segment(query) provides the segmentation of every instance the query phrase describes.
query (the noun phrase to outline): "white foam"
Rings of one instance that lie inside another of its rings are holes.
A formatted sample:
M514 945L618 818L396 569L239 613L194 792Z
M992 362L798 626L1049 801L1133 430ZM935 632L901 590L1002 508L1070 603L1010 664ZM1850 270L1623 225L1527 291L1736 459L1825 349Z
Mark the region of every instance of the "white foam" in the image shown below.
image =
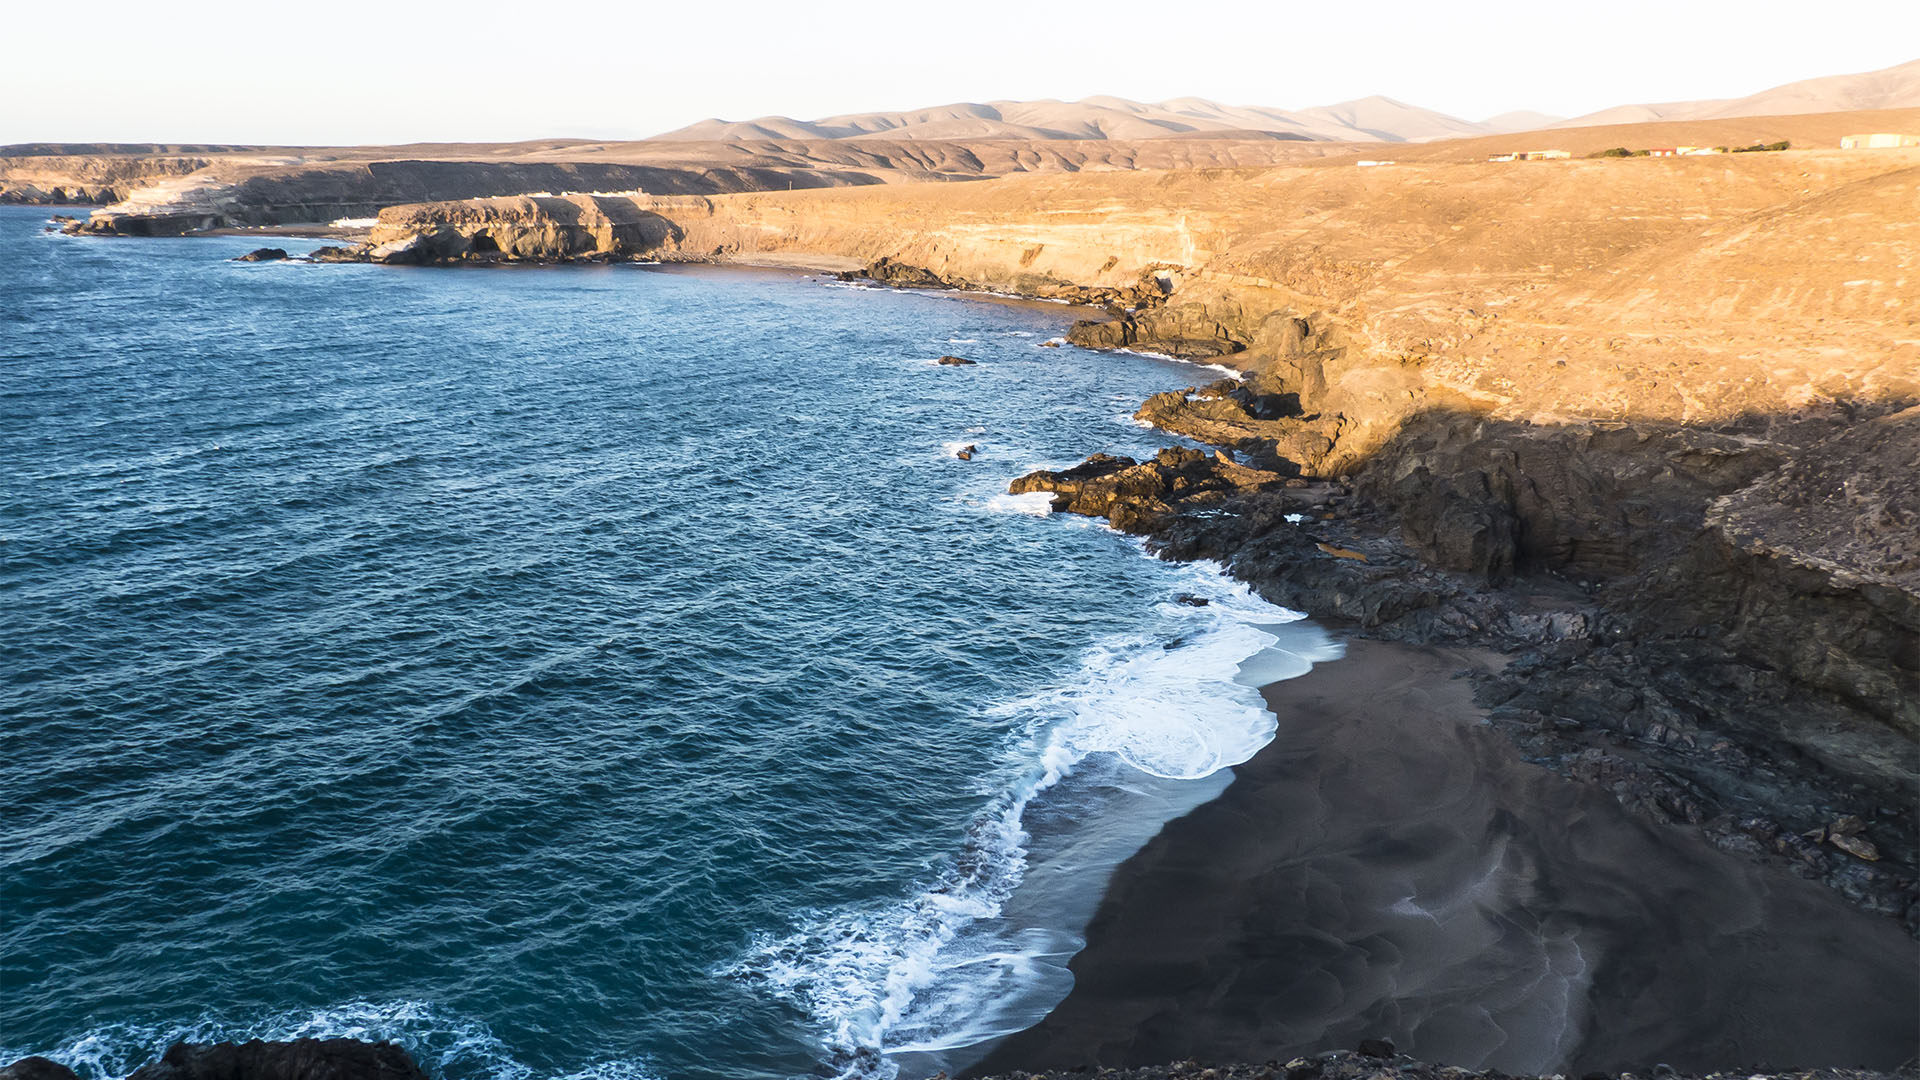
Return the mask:
M1034 492L1016 495L1003 493L989 497L986 501L987 508L992 511L1046 517L1052 513L1053 494L1049 492Z
M320 1009L295 1010L247 1019L203 1017L187 1022L123 1022L96 1027L62 1046L51 1048L12 1048L0 1052L8 1061L36 1053L72 1068L85 1080L123 1077L141 1065L158 1059L166 1048L178 1042L202 1043L339 1037L399 1043L434 1076L454 1072L496 1080L535 1080L533 1069L517 1059L484 1023L453 1014L430 1003L406 1000L389 1002L357 1001ZM551 1080L654 1080L658 1075L642 1062L604 1060Z
M1301 615L1267 604L1209 564L1158 564L1175 587L1144 633L1100 642L1086 650L1075 672L1055 685L989 710L1018 735L1009 749L1009 784L967 827L961 847L920 890L897 902L803 913L794 933L758 936L744 956L717 970L796 1006L816 1025L826 1057L842 1078L891 1078L900 1071L896 1056L934 1054L976 1044L1013 1030L1011 999L1040 999L1040 1013L1066 993L1065 958L1078 948L1077 927L1007 928L1000 916L1028 870L1026 813L1031 803L1071 780L1077 767L1097 755L1152 777L1196 781L1248 760L1275 735L1276 718L1266 708L1249 670L1300 672L1316 660L1338 656L1339 648L1317 630L1289 632ZM1069 805L1097 820L1099 791L1090 789L1052 806L1050 816ZM1043 514L1050 495L1040 494L1004 498ZM1183 593L1205 604L1175 601Z
M1112 351L1178 363L1214 371L1237 381L1245 381L1248 377L1247 373L1224 364L1205 362L1142 349L1120 348Z

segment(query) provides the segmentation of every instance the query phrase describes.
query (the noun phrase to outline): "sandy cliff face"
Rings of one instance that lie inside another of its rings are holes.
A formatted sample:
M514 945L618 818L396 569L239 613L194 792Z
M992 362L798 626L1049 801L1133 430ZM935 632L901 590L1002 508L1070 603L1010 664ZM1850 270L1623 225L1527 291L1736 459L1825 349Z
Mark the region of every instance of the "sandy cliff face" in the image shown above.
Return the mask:
M1231 355L1236 367L1293 382L1307 412L1346 416L1337 454L1367 454L1402 416L1440 404L1526 421L1638 421L1717 425L1846 402L1902 400L1920 394L1920 176L1920 154L1834 152L1688 159L1272 170L1020 178L958 188L772 193L654 203L679 229L670 249L684 255L833 254L866 261L887 257L972 286L1049 296L1079 286L1131 290L1158 272L1174 292L1099 342Z
M204 156L165 154L100 154L0 155L0 202L40 204L102 204L116 202L133 190L167 178L184 175L206 168L212 160Z

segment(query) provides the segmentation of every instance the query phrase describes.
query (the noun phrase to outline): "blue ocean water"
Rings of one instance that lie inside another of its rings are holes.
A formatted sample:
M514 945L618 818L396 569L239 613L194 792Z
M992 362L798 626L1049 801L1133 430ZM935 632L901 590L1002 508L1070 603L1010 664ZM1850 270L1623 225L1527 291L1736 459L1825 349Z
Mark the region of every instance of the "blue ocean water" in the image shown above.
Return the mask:
M1063 967L1108 869L1170 816L1212 795L1274 729L1252 686L1328 654L1325 644L1206 568L1157 563L1124 537L1002 493L1010 477L1101 449L1140 454L1168 441L1126 419L1140 398L1201 375L1171 361L1040 347L1074 317L1068 309L851 287L794 273L631 266L447 271L226 261L256 241L83 239L43 235L44 210L0 207L0 867L0 1055L50 1054L94 1077L121 1076L174 1040L337 1034L400 1039L441 1077L917 1075L964 1062L987 1039L1036 1020L1067 988Z

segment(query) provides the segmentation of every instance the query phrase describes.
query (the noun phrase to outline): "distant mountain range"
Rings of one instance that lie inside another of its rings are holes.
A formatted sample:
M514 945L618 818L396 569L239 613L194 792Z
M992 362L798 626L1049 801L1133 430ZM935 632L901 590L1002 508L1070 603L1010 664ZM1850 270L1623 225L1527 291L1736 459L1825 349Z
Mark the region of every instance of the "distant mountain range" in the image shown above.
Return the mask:
M1322 141L1415 141L1497 133L1541 126L1557 119L1524 112L1477 124L1380 96L1293 112L1274 108L1230 106L1192 97L1151 104L1102 95L1075 102L998 100L982 103L959 103L903 112L850 114L809 121L774 115L746 121L705 120L653 138L664 140L716 141L909 139L1126 140L1209 137L1254 137Z
M1909 107L1920 107L1920 59L1879 71L1789 83L1740 99L1621 106L1569 120L1534 112L1512 112L1475 122L1379 96L1300 110L1226 105L1192 96L1151 104L1103 95L1069 103L1055 100L965 102L901 112L857 113L806 121L778 115L743 121L708 119L652 138L659 140L709 141L818 140L1144 140L1174 138L1258 138L1317 141L1416 142L1572 126Z
M1726 118L1920 107L1920 59L1876 71L1810 79L1784 84L1742 98L1618 106L1556 123L1556 127L1590 126L1665 121L1722 119Z

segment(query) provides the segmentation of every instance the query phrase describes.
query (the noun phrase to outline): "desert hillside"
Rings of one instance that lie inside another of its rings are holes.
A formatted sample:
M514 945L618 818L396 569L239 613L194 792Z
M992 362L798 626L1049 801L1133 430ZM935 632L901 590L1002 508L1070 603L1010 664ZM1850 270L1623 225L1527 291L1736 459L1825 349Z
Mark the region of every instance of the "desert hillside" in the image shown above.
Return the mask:
M1152 104L1103 95L1069 103L1056 100L965 102L901 112L849 114L808 121L773 115L745 121L706 120L653 137L661 141L713 141L910 139L1131 140L1258 134L1274 138L1354 142L1405 142L1498 133L1552 122L1553 118L1533 113L1510 113L1485 122L1473 122L1379 96L1299 110L1227 105L1193 96Z
M1712 120L1745 117L1873 110L1920 108L1920 59L1874 71L1809 79L1780 85L1741 98L1617 106L1560 122L1555 126L1570 127L1689 120Z

